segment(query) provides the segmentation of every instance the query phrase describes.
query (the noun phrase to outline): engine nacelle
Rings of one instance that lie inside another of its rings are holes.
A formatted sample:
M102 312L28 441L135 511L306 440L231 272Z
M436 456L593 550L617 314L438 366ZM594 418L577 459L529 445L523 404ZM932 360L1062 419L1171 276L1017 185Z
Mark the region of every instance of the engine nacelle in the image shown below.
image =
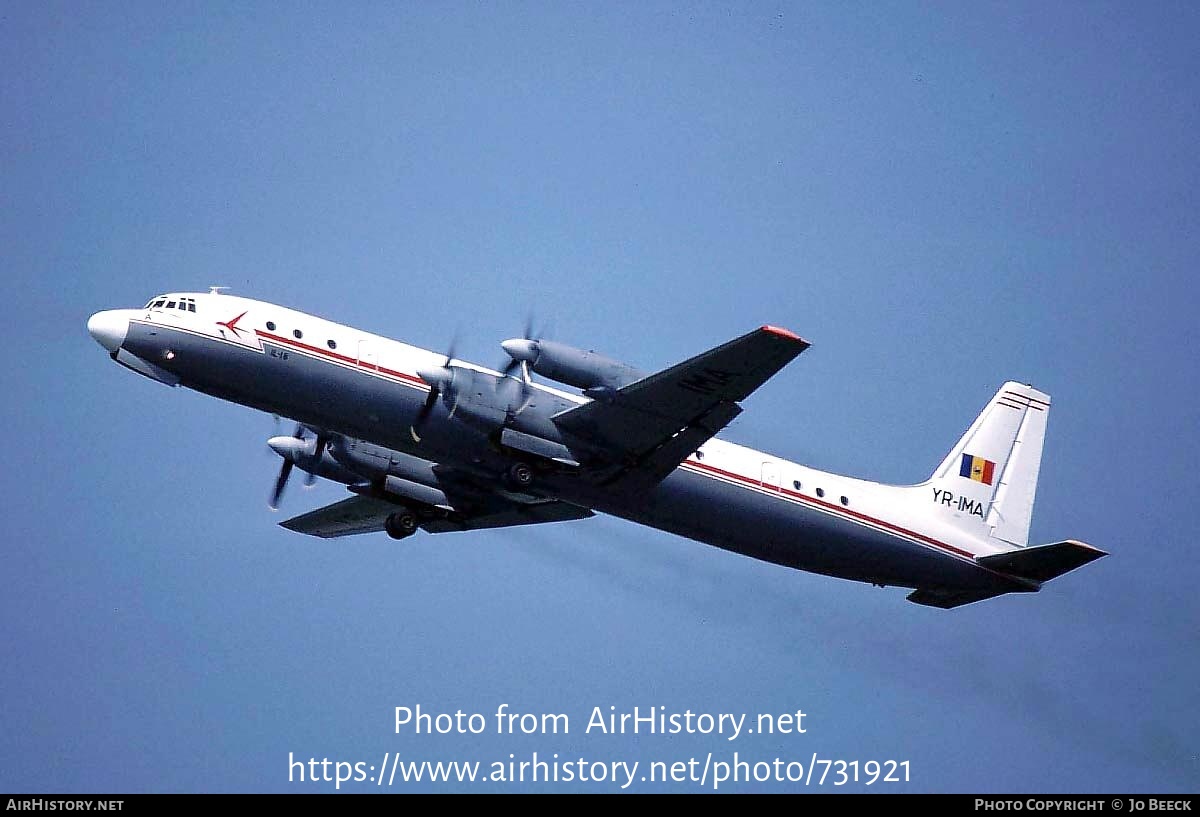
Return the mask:
M449 418L486 432L493 443L501 449L522 457L553 461L563 466L578 467L579 463L552 419L556 414L574 407L575 403L563 396L550 392L513 375L504 375L451 365L418 370L418 376L427 383L446 408Z
M326 454L331 454L342 467L355 475L352 480L340 479L344 482L377 481L391 475L426 486L435 487L439 484L432 462L354 438L343 437L332 440Z
M558 342L546 340L510 339L500 344L514 360L525 362L536 373L550 379L585 390L601 388L616 389L643 378L645 374L628 365L591 351L586 351Z
M310 474L344 483L354 482L360 478L360 471L342 462L335 452L331 450L339 440L333 440L322 450L320 459L316 457L317 440L313 438L306 439L293 436L276 436L268 440L268 446L284 459Z

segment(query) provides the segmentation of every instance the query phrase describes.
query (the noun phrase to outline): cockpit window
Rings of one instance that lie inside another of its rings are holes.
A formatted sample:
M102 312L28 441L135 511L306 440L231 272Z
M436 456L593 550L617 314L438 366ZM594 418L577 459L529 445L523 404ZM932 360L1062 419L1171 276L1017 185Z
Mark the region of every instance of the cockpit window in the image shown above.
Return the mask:
M184 311L196 313L196 303L194 297L179 296L177 299L170 299L172 296L157 296L145 305L147 309L177 309Z
M164 296L154 299L147 307L154 308L176 309L194 313L197 311L195 298L187 296Z

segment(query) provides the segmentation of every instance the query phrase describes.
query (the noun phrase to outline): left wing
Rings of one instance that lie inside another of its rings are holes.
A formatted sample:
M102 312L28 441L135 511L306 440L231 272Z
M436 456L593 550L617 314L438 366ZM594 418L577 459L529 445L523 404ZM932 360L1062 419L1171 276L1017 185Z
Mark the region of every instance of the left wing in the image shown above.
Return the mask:
M605 459L621 466L616 476L636 473L653 482L661 480L702 444L741 413L739 403L811 344L787 330L765 326L667 369L616 390L610 398L597 399L552 417L558 428L578 439Z
M391 502L365 495L357 495L289 519L281 523L281 527L298 532L325 538L333 538L357 534L384 531L386 517L396 511L398 507Z
M456 510L445 516L422 520L420 527L429 533L436 533L512 526L588 518L594 515L590 510L555 500L542 500L524 504L494 496L489 501L464 512ZM292 518L280 523L282 527L297 532L325 538L384 531L387 517L401 508L399 504L363 493Z

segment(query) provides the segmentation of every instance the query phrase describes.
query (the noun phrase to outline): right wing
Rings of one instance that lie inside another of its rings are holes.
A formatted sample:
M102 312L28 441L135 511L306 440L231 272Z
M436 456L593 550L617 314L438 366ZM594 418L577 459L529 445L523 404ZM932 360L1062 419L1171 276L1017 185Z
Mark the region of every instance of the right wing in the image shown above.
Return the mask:
M742 411L737 404L811 345L788 330L765 326L667 369L620 388L607 399L596 399L552 417L555 426L579 440L603 459L620 466L617 476L641 476L637 483L659 481Z

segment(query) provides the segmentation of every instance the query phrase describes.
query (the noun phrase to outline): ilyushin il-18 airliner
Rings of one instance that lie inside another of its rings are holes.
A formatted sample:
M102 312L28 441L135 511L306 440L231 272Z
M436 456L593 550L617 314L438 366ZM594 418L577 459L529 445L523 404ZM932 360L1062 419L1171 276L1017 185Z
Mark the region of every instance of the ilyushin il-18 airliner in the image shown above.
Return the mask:
M1050 402L1047 394L1017 382L1004 383L926 481L915 485L887 485L819 471L714 436L742 411L739 403L810 345L782 327L764 326L652 375L619 361L526 333L500 344L510 360L498 371L399 342L274 304L213 291L159 295L140 308L99 311L88 320L88 331L118 364L166 385L182 386L296 421L295 433L267 441L283 462L270 502L275 507L293 468L347 485L350 497L280 523L289 530L325 538L378 531L400 540L421 531L431 534L573 520L606 513L779 565L884 586L910 588L909 601L946 609L1004 594L1038 591L1043 583L1106 554L1075 540L1029 546L1028 538ZM533 373L567 388L533 381Z

